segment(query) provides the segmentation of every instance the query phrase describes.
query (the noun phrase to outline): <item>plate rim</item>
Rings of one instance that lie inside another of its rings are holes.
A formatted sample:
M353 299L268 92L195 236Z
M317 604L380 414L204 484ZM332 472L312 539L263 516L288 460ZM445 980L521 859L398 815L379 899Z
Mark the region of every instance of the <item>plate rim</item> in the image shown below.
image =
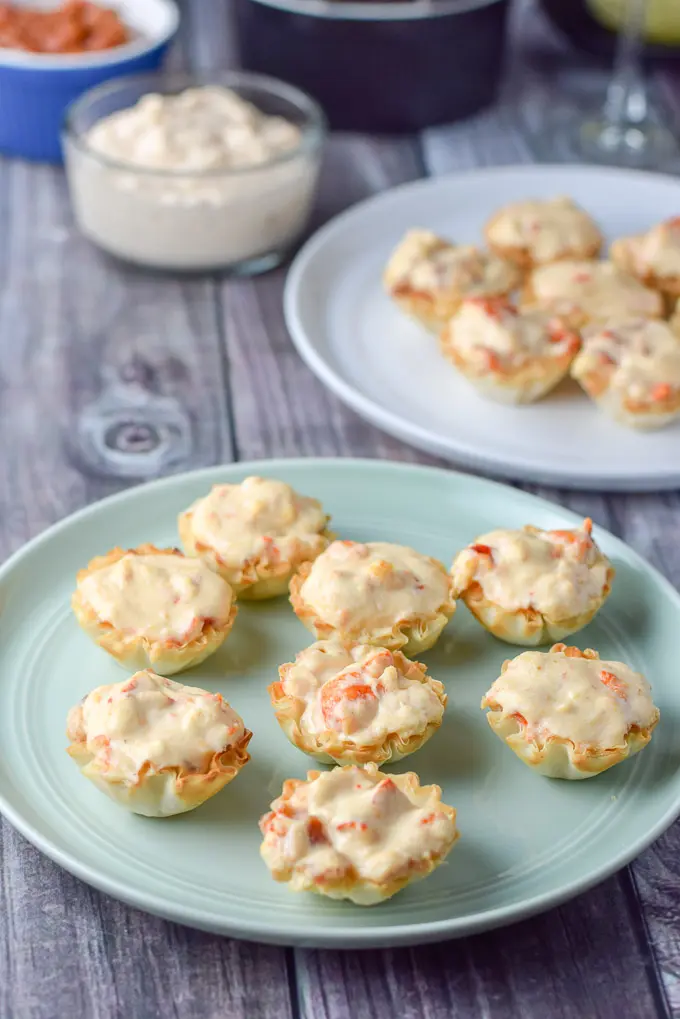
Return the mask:
M196 907L169 904L155 894L137 890L130 891L124 880L109 877L55 844L10 804L0 786L0 811L10 824L41 852L71 874L104 893L152 915L225 936L275 945L326 948L366 948L421 944L470 935L514 923L550 909L590 889L619 870L651 845L680 815L680 783L677 779L674 800L653 826L639 835L628 849L615 854L608 863L517 903L490 909L466 916L414 923L389 924L368 929L354 928L351 923L328 930L318 920L309 924L304 934L286 929L285 924L273 929L262 926L262 922L243 920L233 923L227 918ZM15 551L0 566L0 588L24 559L82 520L164 488L225 473L274 472L281 469L347 466L351 469L388 471L431 475L486 489L507 490L506 484L447 468L392 460L346 457L298 457L268 459L220 464L174 474L133 486L82 507L51 525ZM650 574L661 591L680 610L680 594L665 576L628 544L604 528L599 528L616 547L622 548L634 563ZM555 510L577 524L582 517L568 508L517 488L511 491L523 499Z
M383 431L414 447L444 458L458 468L488 471L496 478L550 485L579 490L645 492L673 490L680 486L680 470L637 472L635 476L614 472L589 476L570 469L531 467L508 467L506 461L476 451L466 443L451 440L380 405L354 385L322 355L304 327L300 310L300 297L309 267L333 237L337 229L361 217L367 210L400 201L402 195L462 180L502 177L510 172L521 175L539 172L548 176L568 172L585 176L616 177L626 180L659 181L677 188L680 196L680 178L671 174L619 167L592 166L579 163L520 163L473 168L407 181L365 198L339 213L315 231L295 255L286 276L283 297L285 323L296 350L303 361L324 386L362 418Z

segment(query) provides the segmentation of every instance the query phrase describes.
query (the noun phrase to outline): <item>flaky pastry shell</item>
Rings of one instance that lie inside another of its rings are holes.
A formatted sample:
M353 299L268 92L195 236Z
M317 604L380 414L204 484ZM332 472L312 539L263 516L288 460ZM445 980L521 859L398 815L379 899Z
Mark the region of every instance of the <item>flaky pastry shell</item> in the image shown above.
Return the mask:
M369 744L359 744L332 730L316 733L309 732L305 727L303 717L307 704L306 700L286 694L284 684L287 675L296 663L287 663L279 667L280 680L268 686L269 696L278 722L291 743L304 752L325 763L364 765L370 762L380 765L388 763L394 764L421 748L441 725L441 718L429 722L421 732L413 733L405 738L396 730ZM436 695L444 709L447 701L444 685L428 676L426 666L421 663L409 661L400 651L393 652L396 668L410 679L427 685Z
M532 608L509 610L490 600L486 595L480 583L474 579L466 588L454 591L455 597L460 598L483 627L499 639L509 644L534 647L560 640L582 629L593 619L609 595L615 574L615 568L609 564L604 588L600 596L593 599L586 610L573 616L553 618ZM530 533L540 533L540 529L528 525L523 529Z
M609 383L613 370L611 365L604 364L589 370L584 370L577 356L571 368L571 375L599 408L610 417L622 424L635 429L649 431L664 427L680 417L680 390L671 388L667 398L645 401L635 400L618 391L611 389Z
M440 346L442 353L482 395L497 402L515 405L527 404L537 401L557 386L568 373L576 351L567 352L561 357L535 357L513 370L495 369L490 368L481 370L478 364L470 362L464 358L451 342L448 327L445 327L440 336Z
M549 736L542 741L538 738L529 739L525 734L522 722L514 715L506 715L497 703L486 694L481 703L481 709L490 708L486 716L491 728L523 762L545 777L572 780L586 779L605 771L640 751L648 744L659 718L659 712L651 725L643 728L636 726L631 727L622 746L604 749L588 745L577 746L570 740L556 736ZM567 657L580 657L599 660L599 654L591 649L583 650L558 643L551 648L551 652L563 651ZM500 671L505 672L510 663L506 659Z
M213 654L224 641L237 617L237 605L232 603L226 622L219 626L212 622L205 622L201 634L182 645L170 640L162 641L151 638L126 635L99 617L92 607L85 602L76 588L71 597L71 606L76 620L92 640L116 659L119 664L135 674L149 667L160 676L172 676L200 663ZM98 555L91 559L87 567L76 575L77 582L83 580L91 574L110 566L129 553L140 555L175 555L184 558L177 548L158 548L150 543L133 548L113 548L104 555Z
M204 622L201 634L184 644L125 634L111 624L102 620L82 598L77 587L72 596L71 603L74 614L80 626L93 641L115 658L117 662L127 670L135 672L150 668L159 675L170 676L199 664L215 652L222 644L231 630L237 614L237 607L233 602L226 623ZM176 556L184 558L179 549L160 549L148 543L133 549L114 548L104 555L93 558L85 569L78 571L77 582L98 570L112 565L127 554Z
M649 268L641 274L627 242L628 238L621 238L612 242L609 251L610 258L619 267L633 276L646 286L661 293L665 299L668 313L672 311L675 303L680 297L680 276L673 276L661 275Z
M408 860L393 877L382 881L373 881L363 878L354 871L340 875L331 873L313 878L302 870L283 864L279 867L274 866L267 850L267 827L276 821L276 810L285 809L298 786L305 784L305 780L289 779L283 782L282 795L271 803L272 811L262 817L259 826L265 838L259 850L275 881L287 883L293 892L312 892L335 899L348 899L359 905L375 905L388 899L411 883L424 879L440 865L458 840L460 834L456 828L451 839L442 852L433 853L416 860ZM403 774L389 776L401 790L425 803L434 792L437 809L448 816L455 826L456 810L441 801L441 788L435 785L421 786L417 774L411 772ZM382 778L389 777L379 773L376 765L368 764L366 769L373 775L378 775ZM307 774L307 782L313 782L322 773L310 770Z
M456 605L451 582L449 582L449 596L436 612L427 617L415 616L411 619L400 621L390 631L364 630L340 631L320 618L314 609L305 602L300 591L311 570L313 563L303 563L290 580L290 600L296 614L305 627L319 639L334 638L344 642L367 644L386 648L391 651L397 650L411 658L431 648L436 642L455 611Z
M83 775L117 803L137 814L154 817L170 816L195 809L231 782L250 759L247 748L253 734L247 728L239 741L208 757L201 771L189 770L182 766L168 766L155 771L148 760L141 768L135 783L131 783L128 778L105 766L88 750L85 738L72 740L66 751L79 767Z
M325 539L325 544L314 552L301 544L297 553L286 559L279 558L275 563L262 556L254 556L246 560L236 568L225 563L216 550L197 539L194 534L192 524L193 512L189 509L178 516L178 528L180 537L187 554L204 560L229 583L239 600L263 600L279 596L287 593L290 579L301 562L312 561L323 552L334 537L333 533L326 528L319 532L321 537ZM331 519L327 516L326 523Z
M421 324L429 331L436 334L449 319L454 315L461 305L464 295L459 292L430 292L417 289L407 282L403 281L393 286L389 291L390 295L399 308L407 315Z

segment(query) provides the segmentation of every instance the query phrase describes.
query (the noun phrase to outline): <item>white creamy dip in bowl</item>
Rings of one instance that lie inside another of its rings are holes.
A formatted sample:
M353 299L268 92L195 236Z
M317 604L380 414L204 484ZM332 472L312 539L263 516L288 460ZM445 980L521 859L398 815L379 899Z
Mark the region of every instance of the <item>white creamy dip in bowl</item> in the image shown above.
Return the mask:
M326 125L321 108L302 91L277 80L245 72L221 72L200 77L153 74L122 78L89 91L69 109L64 128L64 147L68 180L76 219L85 236L113 256L150 268L185 271L227 269L245 274L265 271L281 261L305 228L314 198Z

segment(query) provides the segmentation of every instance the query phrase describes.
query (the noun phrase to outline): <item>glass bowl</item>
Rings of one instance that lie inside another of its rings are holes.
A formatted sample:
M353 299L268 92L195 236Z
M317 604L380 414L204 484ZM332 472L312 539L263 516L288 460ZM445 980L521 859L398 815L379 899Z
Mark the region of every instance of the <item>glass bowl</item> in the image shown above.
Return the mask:
M270 77L242 72L219 72L205 75L173 75L153 74L122 78L89 91L69 108L64 127L64 147L68 182L76 220L83 234L106 252L123 260L155 269L181 271L229 270L241 274L260 273L280 264L305 229L314 200L326 127L323 113L317 103L300 90ZM222 86L251 102L263 113L282 117L298 126L301 134L298 146L265 162L227 169L187 170L149 168L100 154L88 143L88 132L101 119L131 106L148 93L171 95L205 85Z

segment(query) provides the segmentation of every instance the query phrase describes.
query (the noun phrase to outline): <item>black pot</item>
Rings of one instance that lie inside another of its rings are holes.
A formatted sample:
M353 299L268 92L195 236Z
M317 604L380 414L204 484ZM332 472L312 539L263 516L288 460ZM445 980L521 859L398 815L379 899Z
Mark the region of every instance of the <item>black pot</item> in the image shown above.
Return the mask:
M372 2L333 0L235 0L242 67L285 79L312 94L324 108L334 129L397 132L410 131L468 116L493 101L500 80L509 0L407 0Z

